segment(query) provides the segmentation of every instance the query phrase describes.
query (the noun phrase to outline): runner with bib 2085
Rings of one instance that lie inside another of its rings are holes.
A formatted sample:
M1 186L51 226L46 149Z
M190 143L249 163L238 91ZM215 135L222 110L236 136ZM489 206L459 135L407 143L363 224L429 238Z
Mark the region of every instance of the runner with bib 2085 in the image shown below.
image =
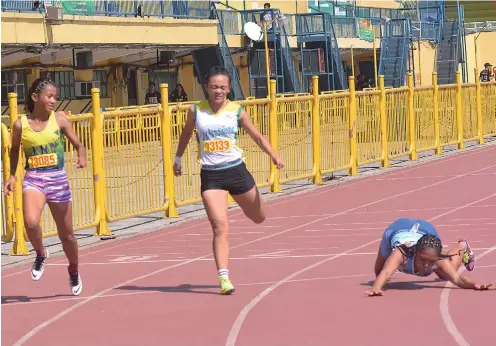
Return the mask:
M259 132L242 106L234 102L227 100L227 95L231 89L231 76L224 68L216 66L211 68L206 78L208 94L208 100L200 102L194 105L188 110L186 123L181 134L174 162L174 172L176 176L181 175L181 158L196 127L199 144L201 171L200 175L202 200L209 220L213 229L213 252L216 263L221 289L221 294L231 294L235 290L229 278L228 264L229 258L228 222L227 215L228 205L228 193L232 196L248 218L259 225L265 220L264 201L255 185L255 181L243 162L241 150L237 146L237 138L240 128L244 129L263 151L270 156L274 165L280 170L285 164L278 156L269 143Z

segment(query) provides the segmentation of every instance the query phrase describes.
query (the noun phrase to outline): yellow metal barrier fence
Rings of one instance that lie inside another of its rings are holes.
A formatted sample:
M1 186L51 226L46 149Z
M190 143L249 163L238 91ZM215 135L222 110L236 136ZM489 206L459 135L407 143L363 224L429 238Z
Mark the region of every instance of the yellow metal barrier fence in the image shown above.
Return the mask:
M466 141L475 140L480 144L484 143L484 137L496 136L496 83L479 83L462 85L459 72L456 85L437 86L437 75L433 73L433 86L413 88L413 75L408 75L408 85L397 89L385 88L383 75L379 79L379 89L357 92L350 77L350 90L318 94L318 77L313 77L313 94L277 96L275 92L275 81L271 81L269 98L239 101L259 131L268 138L287 165L279 172L270 160L242 129L239 134L239 145L243 152L243 158L254 177L258 187L269 187L271 192L281 192L280 184L309 179L315 184L322 184L322 175L347 170L353 175L358 174L358 167L377 161L383 167L389 167L391 158L406 156L416 161L418 152L433 150L440 155L443 146L455 144L462 149ZM65 157L74 203L74 226L76 230L95 227L95 236L112 236L107 222L163 211L165 217L178 217L177 207L201 202L197 135L192 138L183 158L183 176L175 177L172 170L174 153L191 104L168 104L168 85L161 84L162 103L158 105L113 108L100 112L99 89L92 89L93 113L67 116L78 136L87 148L88 166L83 169L75 169L75 151L67 140ZM17 173L18 180L14 196L4 196L2 212L2 240L15 242L11 255L24 255L28 253L23 222L21 181L24 174L22 155ZM3 182L9 177L10 166L9 153L11 140L8 127L2 123L2 148ZM43 237L58 234L47 207L42 216ZM9 94L10 126L18 119L16 94Z

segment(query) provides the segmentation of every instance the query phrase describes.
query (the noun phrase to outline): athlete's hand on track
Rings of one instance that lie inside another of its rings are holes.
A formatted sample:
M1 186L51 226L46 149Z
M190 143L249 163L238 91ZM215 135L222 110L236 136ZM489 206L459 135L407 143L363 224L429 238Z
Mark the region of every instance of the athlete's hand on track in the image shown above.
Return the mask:
M371 289L367 291L364 292L369 296L371 297L374 296L383 296L383 292L384 291L375 289Z
M181 165L179 165L176 163L174 163L173 168L173 169L175 176L179 176L183 174L182 173Z
M481 290L479 291L488 290L495 290L496 288L496 284L492 283L493 284L489 284L475 285L475 290Z
M280 158L276 156L277 157L272 158L272 160L274 164L278 169L282 169L284 167L284 163Z
M16 178L13 176L11 176L7 181L4 186L4 192L6 195L10 195L11 192L15 191Z
M78 157L78 159L76 165L77 168L84 168L86 166L87 162L86 157Z

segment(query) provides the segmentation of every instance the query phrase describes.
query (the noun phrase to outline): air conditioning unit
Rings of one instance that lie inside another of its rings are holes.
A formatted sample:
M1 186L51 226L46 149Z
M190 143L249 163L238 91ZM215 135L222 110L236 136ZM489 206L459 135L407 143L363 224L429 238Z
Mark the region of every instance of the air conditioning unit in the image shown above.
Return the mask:
M172 51L160 51L159 62L160 65L164 65L168 66L174 64L176 59L176 52Z
M91 89L94 88L100 88L100 82L98 81L76 81L75 84L75 96L79 98L84 98L91 97Z
M47 6L46 9L46 21L52 24L62 24L63 22L63 9L60 7L51 6Z
M92 67L93 65L93 58L92 51L79 51L81 52L76 52L76 59L74 68L77 69L88 69Z

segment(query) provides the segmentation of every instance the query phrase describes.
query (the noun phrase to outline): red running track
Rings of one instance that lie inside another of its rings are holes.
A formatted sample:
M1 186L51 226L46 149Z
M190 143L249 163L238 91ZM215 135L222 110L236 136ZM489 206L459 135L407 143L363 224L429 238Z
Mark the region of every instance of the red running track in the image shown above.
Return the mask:
M231 232L231 277L237 289L233 296L221 296L211 252L211 231L206 220L191 221L162 231L81 250L81 267L84 289L80 297L72 297L69 290L65 257L51 257L41 282L31 282L28 265L2 271L2 345L216 345L391 345L401 341L402 346L415 345L421 340L431 345L484 345L493 343L494 316L490 311L496 304L496 291L481 292L445 287L447 283L434 280L434 276L423 279L396 273L383 297L368 298L364 292L374 279L373 266L382 232L389 223L400 217L431 219L439 230L445 244L453 246L461 235L469 239L479 258L471 276L482 282L496 281L496 183L496 146L490 146L430 162L270 201L267 208L268 218L261 226L254 225L237 210L230 212Z

